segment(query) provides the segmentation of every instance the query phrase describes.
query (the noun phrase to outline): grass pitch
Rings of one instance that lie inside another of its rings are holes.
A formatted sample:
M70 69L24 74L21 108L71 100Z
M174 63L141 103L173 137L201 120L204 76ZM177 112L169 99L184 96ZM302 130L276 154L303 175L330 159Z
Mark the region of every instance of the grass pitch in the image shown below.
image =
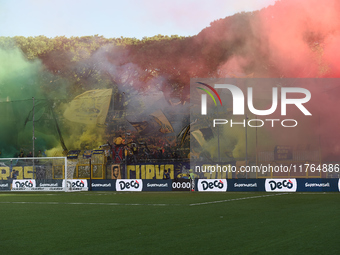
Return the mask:
M39 193L0 193L0 254L340 254L339 234L340 224L340 193L237 193L227 192L223 193L173 192L143 192L129 193L107 192Z

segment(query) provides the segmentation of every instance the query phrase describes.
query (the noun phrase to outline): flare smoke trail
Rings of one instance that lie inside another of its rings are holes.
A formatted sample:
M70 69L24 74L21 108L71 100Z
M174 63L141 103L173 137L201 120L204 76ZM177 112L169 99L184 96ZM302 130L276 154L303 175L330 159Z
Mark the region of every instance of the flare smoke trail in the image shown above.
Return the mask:
M36 60L29 62L25 60L22 54L18 49L7 51L0 49L0 87L1 115L0 138L1 142L0 149L2 152L3 156L13 157L17 153L20 148L32 143L32 126L30 125L24 128L24 122L29 113L32 108L32 97L36 98L38 103L42 99L46 99L44 92L41 88L42 85L41 78L45 74L40 61ZM55 146L57 141L50 131L46 132L40 129L37 133L42 139L36 141L37 147L42 149L48 147ZM37 115L41 115L41 112L37 111ZM44 130L49 131L48 128Z

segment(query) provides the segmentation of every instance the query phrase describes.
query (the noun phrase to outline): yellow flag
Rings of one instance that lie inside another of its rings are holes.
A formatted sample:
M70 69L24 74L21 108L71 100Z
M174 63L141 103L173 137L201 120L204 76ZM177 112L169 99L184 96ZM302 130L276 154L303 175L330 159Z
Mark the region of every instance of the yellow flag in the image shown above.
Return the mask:
M95 90L87 91L80 95L79 95L73 99L64 113L64 117L69 120L75 122L87 124L104 124L107 115L111 100L112 93L112 89L104 89L100 90Z
M206 142L205 137L204 139L203 133L199 130L194 130L196 131L191 131L191 135L193 135L193 136L202 147L203 147Z
M174 131L172 126L164 114L161 110L159 110L151 114L150 115L154 117L156 121L161 127L159 131L163 133L173 133Z

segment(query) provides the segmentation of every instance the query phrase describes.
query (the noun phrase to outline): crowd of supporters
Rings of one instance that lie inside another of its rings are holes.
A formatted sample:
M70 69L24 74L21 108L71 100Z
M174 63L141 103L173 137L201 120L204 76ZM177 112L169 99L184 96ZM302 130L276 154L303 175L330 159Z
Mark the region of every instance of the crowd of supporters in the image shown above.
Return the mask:
M40 149L36 154L35 152L34 156L32 151L28 151L26 154L25 151L22 149L16 153L12 156L10 154L10 157L17 158L34 157L32 156L37 157L46 157L46 155L44 151L43 153ZM2 153L0 150L0 156L1 158L5 157L9 157L6 155L2 155Z
M159 161L166 160L171 160L171 161L187 159L189 151L184 149L178 145L176 141L169 142L169 141L165 136L164 138L160 137L152 138L154 137L143 138L139 138L132 135L128 136L118 135L113 139L113 143L107 142L107 144L110 150L107 154L108 160L119 161L127 161L127 163L148 162L146 161L155 160Z
M106 157L108 161L133 163L142 162L146 162L151 160L164 161L169 161L184 160L190 158L189 150L189 146L180 146L176 139L163 136L165 137L142 137L135 133L130 133L118 132L115 137L111 137L106 144L100 146L100 149L104 149ZM11 157L18 158L33 157L32 151L21 149ZM34 152L34 157L46 157L45 151L40 150ZM0 157L4 157L3 156L0 151Z

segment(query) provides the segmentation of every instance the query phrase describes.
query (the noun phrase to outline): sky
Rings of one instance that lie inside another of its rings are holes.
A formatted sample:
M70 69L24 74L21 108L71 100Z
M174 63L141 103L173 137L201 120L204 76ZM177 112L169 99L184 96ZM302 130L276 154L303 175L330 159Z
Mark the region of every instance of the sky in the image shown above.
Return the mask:
M157 0L46 0L0 0L0 36L36 36L43 35L49 37L64 36L68 37L77 36L101 35L107 38L129 37L140 39L160 34L165 35L193 36L197 34L204 28L209 26L212 21L227 17L239 12L258 10L274 4L276 0L173 0L169 1Z

